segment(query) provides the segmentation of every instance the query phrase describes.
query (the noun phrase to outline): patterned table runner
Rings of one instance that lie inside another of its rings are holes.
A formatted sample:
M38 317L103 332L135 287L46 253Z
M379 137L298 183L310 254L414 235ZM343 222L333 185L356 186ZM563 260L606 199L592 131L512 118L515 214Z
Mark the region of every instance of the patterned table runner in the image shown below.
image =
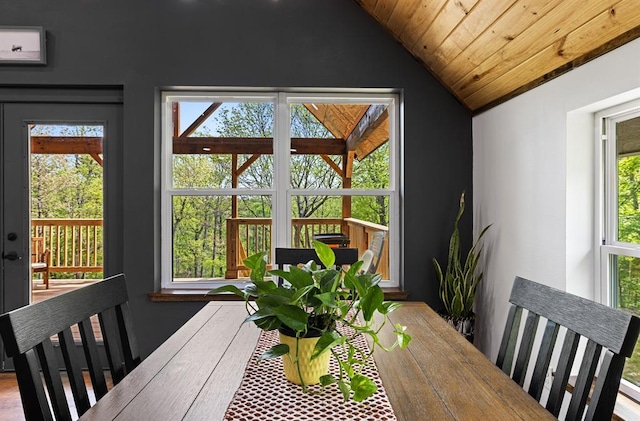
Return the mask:
M256 348L247 366L241 383L226 411L224 421L239 421L268 420L272 421L285 420L360 421L370 420L383 421L395 421L396 418L374 363L366 367L363 374L372 379L379 388L375 394L363 402L345 401L335 383L323 389L320 385L307 386L308 392L304 394L300 386L286 380L282 365L282 358L258 361L258 357L271 347L279 343L278 331L261 332ZM330 363L329 372L337 377L338 373L337 361L332 355ZM365 338L360 335L357 339L357 346L368 350L369 348Z

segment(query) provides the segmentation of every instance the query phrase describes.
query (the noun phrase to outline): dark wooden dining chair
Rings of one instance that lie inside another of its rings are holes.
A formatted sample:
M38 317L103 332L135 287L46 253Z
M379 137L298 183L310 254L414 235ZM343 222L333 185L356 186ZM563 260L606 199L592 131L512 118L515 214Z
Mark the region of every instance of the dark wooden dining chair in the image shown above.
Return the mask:
M305 264L313 259L319 266L321 263L314 249L304 248L275 248L275 263L279 269L284 269L284 265L290 265ZM333 248L336 257L335 262L335 266L349 265L358 261L358 248ZM277 285L282 286L283 281L280 277Z
M24 411L27 420L59 420L72 420L63 385L60 368L65 367L78 416L90 409L91 404L83 377L82 367L85 363L90 376L96 402L108 392L103 368L108 364L113 384L117 383L141 362L129 309L125 278L123 273L67 293L5 313L0 316L0 332L7 355L13 359ZM97 315L107 360L106 365L100 358L98 345L90 317ZM77 324L83 351L82 354L72 332ZM56 336L63 359L56 357L56 346L52 336Z
M540 318L545 322L528 388L528 394L540 401L552 357L556 344L559 331L565 331L546 407L557 418L560 412L574 362L578 348L581 336L585 338L586 345L567 411L566 420L611 420L626 358L631 356L640 331L640 319L628 313L516 276L509 300L511 304L496 364L523 387L525 383L534 344ZM520 325L526 309L527 316L523 330Z

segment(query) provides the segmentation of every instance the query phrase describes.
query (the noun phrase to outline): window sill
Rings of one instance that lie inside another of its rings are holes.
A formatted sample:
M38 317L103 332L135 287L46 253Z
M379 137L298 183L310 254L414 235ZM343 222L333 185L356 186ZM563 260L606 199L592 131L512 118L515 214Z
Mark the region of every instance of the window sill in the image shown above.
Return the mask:
M232 294L223 294L207 295L207 289L162 289L157 292L147 293L152 302L196 302L219 301L235 301L242 299ZM402 301L407 301L409 293L398 288L382 288L385 296L385 300Z

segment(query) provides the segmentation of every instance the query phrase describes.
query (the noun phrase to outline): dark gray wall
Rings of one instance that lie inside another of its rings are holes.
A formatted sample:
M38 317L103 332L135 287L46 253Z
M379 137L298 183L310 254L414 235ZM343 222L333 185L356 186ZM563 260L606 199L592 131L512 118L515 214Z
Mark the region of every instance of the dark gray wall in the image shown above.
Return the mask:
M445 259L448 239L462 189L472 192L472 166L471 118L469 113L407 52L353 1L337 0L106 0L65 1L35 0L0 0L0 25L33 25L47 28L48 64L43 67L0 66L0 85L55 85L122 86L124 94L124 139L122 153L123 269L127 276L132 306L143 353L147 354L201 307L202 303L151 303L146 295L159 285L159 124L158 102L160 88L176 86L321 87L342 88L377 87L402 89L404 97L404 195L403 282L412 299L425 301L438 308L437 284L431 258ZM470 238L471 217L468 211L462 227L464 243Z

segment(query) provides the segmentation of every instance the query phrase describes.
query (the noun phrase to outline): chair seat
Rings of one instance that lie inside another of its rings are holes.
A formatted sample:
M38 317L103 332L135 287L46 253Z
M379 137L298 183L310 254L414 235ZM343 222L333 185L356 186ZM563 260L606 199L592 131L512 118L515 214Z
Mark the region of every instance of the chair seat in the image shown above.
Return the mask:
M45 263L37 262L31 264L32 269L44 269L48 267L49 266Z

